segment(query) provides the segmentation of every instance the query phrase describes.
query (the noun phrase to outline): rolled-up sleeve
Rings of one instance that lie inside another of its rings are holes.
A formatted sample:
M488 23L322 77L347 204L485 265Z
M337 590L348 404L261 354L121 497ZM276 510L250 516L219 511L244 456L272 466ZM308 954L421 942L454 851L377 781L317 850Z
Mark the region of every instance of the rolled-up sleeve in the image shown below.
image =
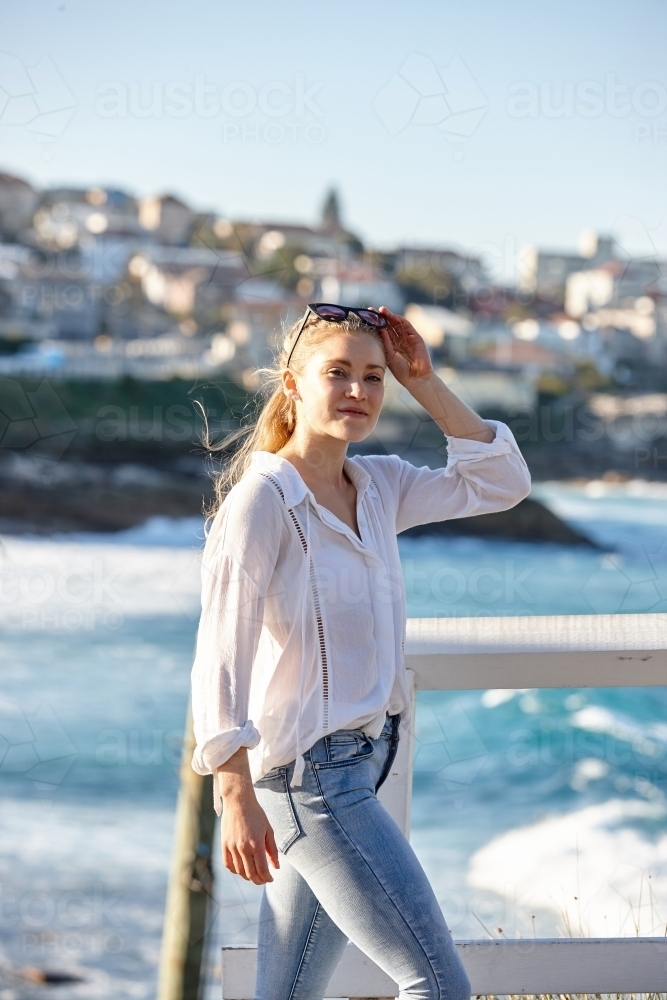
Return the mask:
M207 539L202 560L202 605L192 675L192 708L195 745L191 767L201 775L212 773L241 747L254 748L262 737L248 714L252 669L264 620L264 603L274 571L280 542L280 524L271 487L243 484L230 494L215 518Z
M465 438L447 436L448 460L445 469L418 468L402 461L396 529L398 533L418 524L499 511L513 507L529 494L531 485L530 472L508 425L490 418L484 422L495 431L494 440L488 443Z

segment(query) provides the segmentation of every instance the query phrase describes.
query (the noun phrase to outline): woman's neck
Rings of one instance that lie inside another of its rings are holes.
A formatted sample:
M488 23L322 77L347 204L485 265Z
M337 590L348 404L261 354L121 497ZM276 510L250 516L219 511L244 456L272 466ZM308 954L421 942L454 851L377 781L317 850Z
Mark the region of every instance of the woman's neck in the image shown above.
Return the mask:
M314 438L310 436L304 439L295 434L290 440L278 453L283 458L293 464L301 476L308 485L315 482L342 487L346 481L343 468L347 453L348 442L329 437L323 438Z

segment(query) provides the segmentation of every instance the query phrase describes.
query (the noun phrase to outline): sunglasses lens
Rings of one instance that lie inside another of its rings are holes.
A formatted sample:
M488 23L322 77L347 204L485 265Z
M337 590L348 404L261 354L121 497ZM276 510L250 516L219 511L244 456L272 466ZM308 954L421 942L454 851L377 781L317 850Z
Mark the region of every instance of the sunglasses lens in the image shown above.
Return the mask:
M368 324L378 328L383 328L387 325L387 321L384 316L373 311L374 310L359 309L358 314L361 319Z
M324 304L322 305L318 305L315 310L318 316L323 319L336 322L340 321L346 318L347 314L347 310L344 308L337 305L329 304Z

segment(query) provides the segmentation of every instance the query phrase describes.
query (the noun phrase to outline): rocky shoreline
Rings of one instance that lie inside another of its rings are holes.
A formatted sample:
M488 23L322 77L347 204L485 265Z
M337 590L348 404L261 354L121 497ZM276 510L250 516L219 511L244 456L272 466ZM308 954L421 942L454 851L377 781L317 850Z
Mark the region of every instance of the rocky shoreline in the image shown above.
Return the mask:
M596 543L567 524L540 502L527 497L510 510L415 526L404 532L402 536L419 537L427 536L434 537L468 536L503 539L517 541L545 542L598 548Z
M16 458L0 465L0 533L49 535L64 532L114 532L137 526L154 516L183 517L201 515L205 503L212 499L211 480L205 473L187 475L129 463L110 466L95 465L81 462L48 462L43 459Z
M57 533L84 532L112 533L137 526L155 516L175 518L200 515L213 498L212 481L203 463L194 463L190 472L186 473L129 463L109 466L80 462L55 462L24 456L11 456L0 462L0 534L35 534L47 536ZM571 528L538 501L529 498L507 511L418 526L403 533L413 537L462 535L578 545L594 545L591 541Z

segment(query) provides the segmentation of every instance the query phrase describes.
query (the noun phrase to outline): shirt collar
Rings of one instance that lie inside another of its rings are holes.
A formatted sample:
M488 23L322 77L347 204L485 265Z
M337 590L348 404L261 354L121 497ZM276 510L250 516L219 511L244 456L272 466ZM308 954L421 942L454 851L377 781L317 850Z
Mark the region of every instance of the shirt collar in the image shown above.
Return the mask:
M292 463L278 455L265 451L255 451L251 453L250 470L270 473L279 483L285 496L285 501L288 507L292 507L298 504L309 494L315 499L295 467ZM371 478L367 471L353 458L345 458L344 469L357 489L358 501L362 498L370 483Z

